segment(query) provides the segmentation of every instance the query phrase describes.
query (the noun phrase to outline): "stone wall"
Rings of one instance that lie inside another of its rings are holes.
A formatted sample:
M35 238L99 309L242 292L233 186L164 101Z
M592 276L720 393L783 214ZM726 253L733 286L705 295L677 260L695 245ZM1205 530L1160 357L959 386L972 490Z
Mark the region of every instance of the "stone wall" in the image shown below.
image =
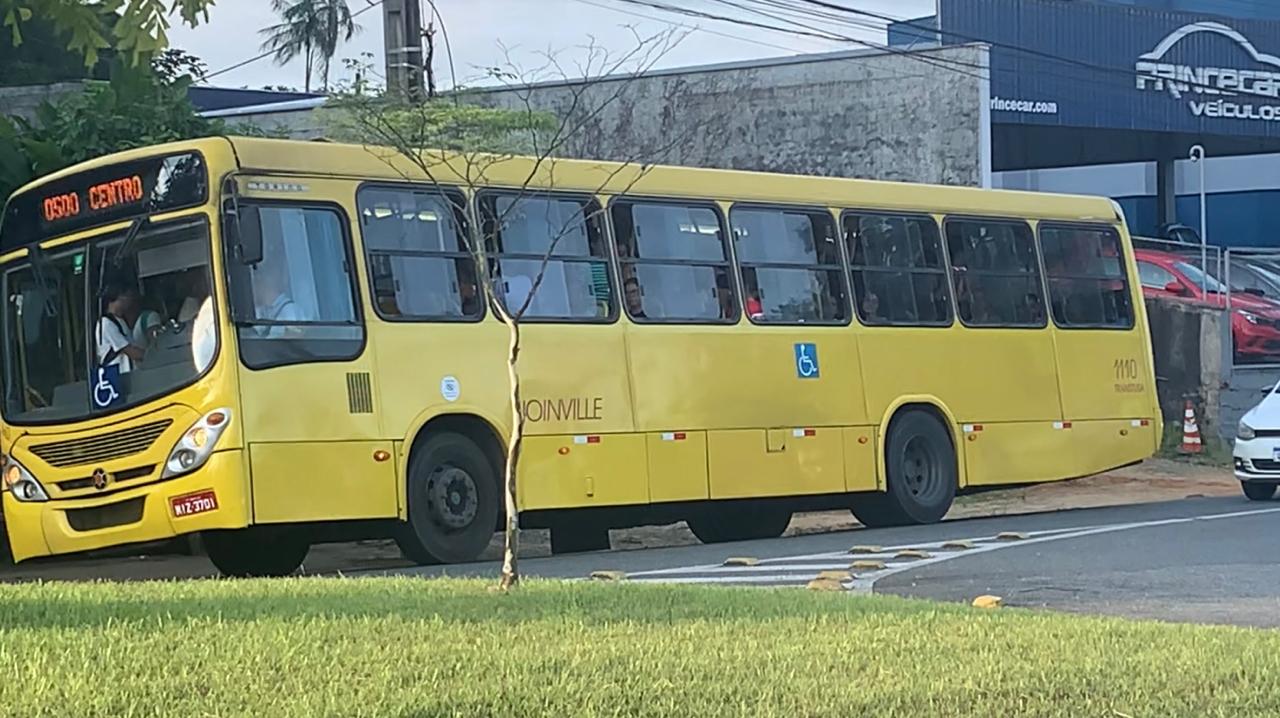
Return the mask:
M986 46L961 46L909 53L847 52L657 72L621 80L599 81L587 88L560 83L484 92L479 101L494 106L548 110L583 128L562 154L570 156L802 174L980 186L989 172L989 136L985 131L989 86L977 73L962 73L940 67L984 66L989 55Z
M1192 401L1203 434L1227 432L1239 418L1232 419L1228 416L1224 393L1225 379L1231 372L1229 321L1224 311L1177 301L1168 301L1148 298L1146 305L1152 340L1158 396L1162 413L1167 425L1181 426L1187 399Z
M15 116L32 119L35 111L42 102L55 100L68 95L81 92L84 86L83 82L65 82L47 85L4 87L0 87L0 115Z

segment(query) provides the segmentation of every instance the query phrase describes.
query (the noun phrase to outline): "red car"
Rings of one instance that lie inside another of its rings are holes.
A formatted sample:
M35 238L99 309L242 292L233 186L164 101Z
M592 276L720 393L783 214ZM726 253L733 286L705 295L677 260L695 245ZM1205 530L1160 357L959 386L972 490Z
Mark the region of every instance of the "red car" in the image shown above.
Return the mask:
M1196 260L1183 255L1168 252L1139 249L1135 253L1144 296L1195 302L1213 307L1226 308L1226 287L1211 276L1206 276L1196 264ZM1237 358L1244 361L1273 360L1280 355L1280 303L1246 292L1232 290L1231 295L1231 323L1234 352Z

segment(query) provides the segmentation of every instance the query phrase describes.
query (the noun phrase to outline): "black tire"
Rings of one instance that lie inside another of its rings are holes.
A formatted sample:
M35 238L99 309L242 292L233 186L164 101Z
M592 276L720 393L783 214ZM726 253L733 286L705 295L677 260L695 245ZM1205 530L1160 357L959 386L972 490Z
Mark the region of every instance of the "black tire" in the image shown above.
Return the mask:
M255 526L242 529L205 531L200 538L207 556L223 576L242 578L287 576L298 570L308 553L310 546L305 536L298 532L284 527Z
M611 546L608 529L598 524L566 522L552 526L550 530L551 534L550 541L552 554L562 554L606 550L610 550Z
M773 538L781 536L790 523L792 512L784 507L749 503L739 503L709 504L687 519L688 527L700 541L705 544Z
M1242 481L1241 485L1243 492L1248 499L1254 501L1267 501L1273 499L1277 490L1277 485L1264 483Z
M883 493L868 494L855 497L851 510L857 520L869 528L937 523L949 511L956 493L958 474L954 448L949 432L931 413L918 410L910 410L896 417L891 425L886 445L887 490Z
M496 470L483 451L467 437L453 433L442 433L430 437L413 449L409 465L406 490L408 521L400 524L396 532L396 542L407 558L421 565L470 562L476 560L492 540L500 512L501 492Z

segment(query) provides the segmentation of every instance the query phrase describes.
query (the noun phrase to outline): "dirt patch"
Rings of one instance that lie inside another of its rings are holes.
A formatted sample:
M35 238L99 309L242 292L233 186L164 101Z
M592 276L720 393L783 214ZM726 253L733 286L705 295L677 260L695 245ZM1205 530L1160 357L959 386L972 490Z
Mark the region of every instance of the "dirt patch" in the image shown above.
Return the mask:
M1189 497L1238 495L1240 489L1229 468L1155 459L1143 464L1082 479L959 497L948 518L992 516L1175 500ZM0 581L47 580L135 580L210 577L217 573L202 555L160 554L41 560L14 566L0 565ZM309 573L335 573L364 569L384 569L411 565L388 540L314 546L304 568ZM610 540L615 551L698 544L697 540L683 523L612 531ZM856 529L859 525L848 511L797 513L785 534L789 536ZM522 536L522 554L533 557L550 555L549 532L531 529ZM483 558L496 560L501 554L501 537L496 535Z

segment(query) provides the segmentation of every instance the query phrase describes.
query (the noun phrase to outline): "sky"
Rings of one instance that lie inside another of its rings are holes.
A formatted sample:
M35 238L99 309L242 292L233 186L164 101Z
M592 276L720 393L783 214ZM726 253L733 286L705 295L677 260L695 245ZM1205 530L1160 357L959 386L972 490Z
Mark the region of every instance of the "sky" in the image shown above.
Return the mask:
M651 0L658 4L673 5L717 15L730 15L745 21L790 26L791 32L780 32L703 18L690 17L623 0L434 0L453 51L453 72L441 47L435 65L441 87L449 86L454 75L459 84L474 84L485 76L483 68L512 64L526 74L545 66L548 51L568 69L583 59L589 42L615 53L624 53L636 46L633 31L647 37L673 29L682 36L674 47L660 57L654 67L674 67L866 47L855 42L831 40L804 35L814 30L839 34L858 41L880 44L885 42L884 22L848 16L847 25L830 18L791 14L790 19L813 30L751 12L745 5L780 16L781 11L768 9L771 0ZM170 44L201 57L213 73L262 53L260 29L277 22L269 0L217 0L210 11L210 22L193 29L183 26L176 18L169 34ZM364 10L357 19L362 29L351 41L340 47L331 71L335 80L344 73L341 58L360 58L363 53L372 53L377 73L383 70L382 8L369 6L371 0L347 0L353 12ZM211 78L208 84L225 87L303 86L304 73L300 61L279 67L268 57ZM838 4L896 18L916 17L933 13L936 0L832 0Z

